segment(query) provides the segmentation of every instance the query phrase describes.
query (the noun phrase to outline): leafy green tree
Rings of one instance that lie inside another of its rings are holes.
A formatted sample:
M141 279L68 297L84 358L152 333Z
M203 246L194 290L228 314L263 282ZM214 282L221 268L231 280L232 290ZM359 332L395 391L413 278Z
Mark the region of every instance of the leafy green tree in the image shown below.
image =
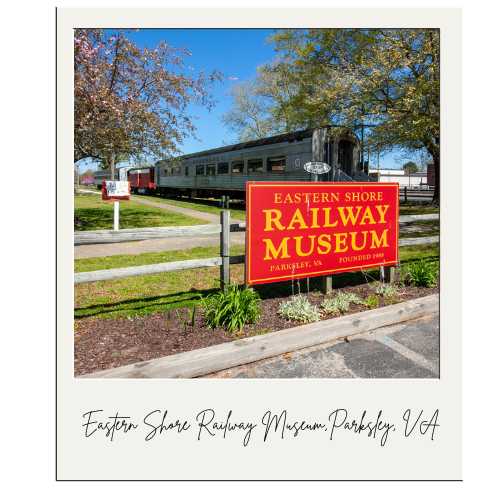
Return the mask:
M236 85L231 89L232 107L222 118L224 124L231 130L237 134L240 141L245 141L262 138L272 135L277 132L273 122L271 114L269 112L271 105L270 101L259 92L259 88L256 81L252 81Z
M440 76L439 31L434 29L311 29L307 30L281 30L272 36L278 56L278 61L264 67L264 71L274 75L276 83L285 80L290 96L282 101L274 101L272 112L275 116L286 115L288 128L297 128L319 126L332 123L347 126L359 130L362 124L371 148L380 151L389 150L397 147L411 152L426 150L436 167L436 188L434 193L435 201L439 200L440 133L439 108Z
M286 68L282 68L279 72L275 65L258 67L258 76L253 80L236 85L231 89L232 107L223 117L223 123L231 130L237 133L240 140L244 141L261 138L294 130L295 126L294 117L295 111L293 106L289 104L293 96L293 89L290 81L286 76Z
M407 161L403 166L404 173L407 175L418 172L418 167L416 163L412 161Z

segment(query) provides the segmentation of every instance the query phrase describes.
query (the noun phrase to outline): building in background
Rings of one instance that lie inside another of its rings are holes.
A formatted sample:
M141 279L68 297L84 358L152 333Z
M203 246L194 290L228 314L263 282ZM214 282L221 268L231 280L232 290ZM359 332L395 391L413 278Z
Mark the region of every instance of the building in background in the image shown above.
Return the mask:
M86 186L93 185L95 181L94 177L90 175L85 175L80 178L80 184Z
M404 170L382 169L378 169L370 168L369 175L374 178L379 182L395 182L399 183L400 187L406 187L409 189L428 189L428 182L427 178L428 176L426 172L418 172L410 174L405 174Z

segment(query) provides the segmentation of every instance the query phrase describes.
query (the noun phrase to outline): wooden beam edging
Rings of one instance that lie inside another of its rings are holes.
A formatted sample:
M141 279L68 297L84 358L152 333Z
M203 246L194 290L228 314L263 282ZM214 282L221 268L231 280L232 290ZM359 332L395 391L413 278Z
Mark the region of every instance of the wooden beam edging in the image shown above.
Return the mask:
M186 352L84 375L79 378L194 378L290 352L369 332L375 329L415 319L439 312L439 304L438 293L428 296L373 310L366 311L296 327Z

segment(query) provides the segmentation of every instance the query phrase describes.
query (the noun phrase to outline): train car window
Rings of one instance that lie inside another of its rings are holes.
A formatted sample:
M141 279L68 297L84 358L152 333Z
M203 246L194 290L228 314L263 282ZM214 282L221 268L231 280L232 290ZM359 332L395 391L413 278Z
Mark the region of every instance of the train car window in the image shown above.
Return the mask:
M187 165L185 168L185 176L189 176L189 168Z
M196 168L196 175L204 175L205 171L205 166L203 165L197 165Z
M181 167L179 166L175 167L173 167L172 172L173 175L180 175L181 173Z
M253 160L248 160L248 164L247 167L248 173L257 172L264 172L263 160L261 159L251 159Z
M244 162L242 161L233 161L231 165L231 170L233 174L239 174L243 173L244 169Z
M222 163L218 163L218 174L228 174L229 172L229 164L226 162L220 162Z
M163 173L166 177L168 174L168 168L164 168L163 171Z
M281 157L276 157L268 158L267 161L267 168L268 172L280 172L285 170L286 164L286 157L284 156L279 156Z
M216 172L216 165L214 164L208 164L206 168L206 175L210 176L214 176Z

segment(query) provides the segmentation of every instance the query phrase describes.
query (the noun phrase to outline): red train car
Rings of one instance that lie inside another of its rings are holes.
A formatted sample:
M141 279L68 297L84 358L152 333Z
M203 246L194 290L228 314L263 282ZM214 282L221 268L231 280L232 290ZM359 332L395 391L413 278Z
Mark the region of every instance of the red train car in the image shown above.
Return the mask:
M155 173L154 174L155 169L154 166L149 168L142 168L132 169L128 170L127 175L128 181L130 182L131 192L134 193L148 194L156 192Z

